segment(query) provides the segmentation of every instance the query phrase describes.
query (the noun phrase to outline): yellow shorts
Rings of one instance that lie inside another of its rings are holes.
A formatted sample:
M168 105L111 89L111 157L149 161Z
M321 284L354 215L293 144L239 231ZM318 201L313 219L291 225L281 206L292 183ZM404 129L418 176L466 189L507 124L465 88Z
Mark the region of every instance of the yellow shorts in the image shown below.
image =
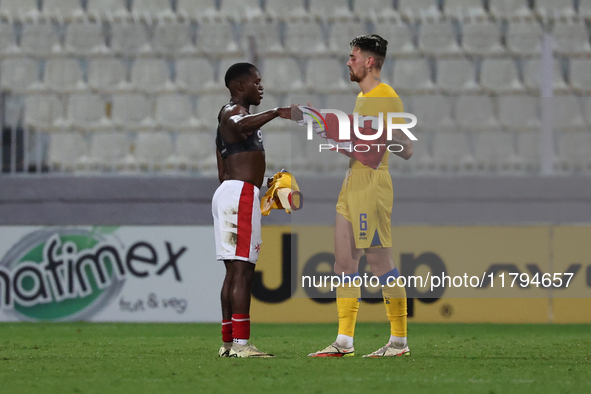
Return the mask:
M393 189L391 176L388 171L368 169L350 169L343 183L336 207L336 211L352 224L356 248L361 249L373 247L392 247L391 232L391 219L393 200Z

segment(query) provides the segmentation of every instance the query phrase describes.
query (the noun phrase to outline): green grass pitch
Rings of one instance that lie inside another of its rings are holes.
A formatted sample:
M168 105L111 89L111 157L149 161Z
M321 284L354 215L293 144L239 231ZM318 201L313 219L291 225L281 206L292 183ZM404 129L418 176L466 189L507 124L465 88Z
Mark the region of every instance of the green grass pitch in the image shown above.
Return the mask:
M0 393L311 393L361 393L586 393L591 392L591 325L501 325L479 324L409 324L411 358L364 359L360 356L381 347L388 339L388 324L358 323L356 335L356 356L351 358L309 359L306 355L330 344L335 338L336 324L252 324L253 343L262 349L277 354L276 359L248 359L220 358L216 355L221 342L218 324L103 324L81 323L48 324L0 323Z

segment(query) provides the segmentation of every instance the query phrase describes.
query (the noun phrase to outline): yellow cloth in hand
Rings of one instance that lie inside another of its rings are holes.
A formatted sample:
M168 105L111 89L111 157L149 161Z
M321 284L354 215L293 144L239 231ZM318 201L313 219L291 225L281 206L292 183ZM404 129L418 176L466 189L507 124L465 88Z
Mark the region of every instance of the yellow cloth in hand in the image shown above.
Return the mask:
M261 207L262 215L265 216L269 215L272 209L285 209L286 212L290 213L293 211L301 209L303 202L303 197L294 176L290 172L283 171L275 174L268 190L261 200Z

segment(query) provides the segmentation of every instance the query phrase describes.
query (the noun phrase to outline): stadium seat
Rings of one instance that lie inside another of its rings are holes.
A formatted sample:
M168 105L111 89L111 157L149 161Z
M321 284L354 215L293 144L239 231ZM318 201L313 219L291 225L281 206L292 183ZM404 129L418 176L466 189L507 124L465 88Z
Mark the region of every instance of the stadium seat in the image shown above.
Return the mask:
M83 56L106 55L110 53L110 49L106 46L105 37L103 33L103 27L100 22L96 23L85 21L75 21L68 25L65 41L65 52L71 55Z
M438 0L398 0L398 10L401 15L406 18L412 20L418 20L428 18L437 18L440 16L440 12L438 8Z
M528 0L489 0L489 11L494 17L504 19L516 19L524 17L528 17L532 16L532 11L528 4Z
M517 155L518 159L517 164L517 168L529 173L538 171L540 167L540 131L530 131L517 134Z
M155 125L155 121L151 118L152 112L152 102L146 95L135 93L122 93L113 95L112 100L112 120L117 127L127 130L152 129Z
M351 48L349 44L354 37L368 33L365 23L352 21L344 21L342 22L335 22L332 26L331 32L329 38L329 51L333 54L342 57L348 56ZM390 45L388 47L388 55L392 54L392 49ZM376 29L379 35L383 35L382 31ZM405 38L400 36L399 39L403 40ZM390 40L389 39L383 36L385 39Z
M126 4L126 0L88 0L87 5L87 10L88 14L98 20L103 19L108 19L117 20L126 19L130 16Z
M498 24L488 21L482 21L480 22L471 22L463 24L463 49L469 54L484 56L497 55L505 53L505 49L501 44L501 34Z
M531 59L526 62L524 69L524 83L527 88L537 92L541 87L541 83L542 65L540 59ZM568 90L568 88L564 80L562 68L559 61L555 60L554 63L554 74L553 87L555 92L562 92Z
M475 68L471 60L464 58L460 58L458 59L439 59L437 62L437 86L445 93L451 94L472 93L480 91L481 87L477 84Z
M353 14L351 10L348 6L349 2L343 2L320 0L309 0L309 14L319 20L324 21L347 20L352 18Z
M21 53L21 49L17 46L16 41L16 37L14 33L13 24L9 22L2 22L0 25L0 57L4 57L8 55L18 55Z
M428 60L426 59L420 58L418 59L404 59L396 60L392 79L394 89L400 94L413 94L433 92L435 88L431 78L431 73Z
M2 0L0 3L0 16L4 19L11 21L13 20L30 19L37 19L40 15L37 5L37 0Z
M398 13L392 6L392 1L388 0L355 0L353 3L353 13L358 17L365 20L380 21L390 20L399 17Z
M456 102L455 111L455 118L463 131L472 132L492 130L499 130L500 126L495 116L493 104L491 97L485 96L460 96Z
M30 58L19 58L21 57L2 60L0 68L0 85L3 91L5 91L16 94L24 93L29 88L39 80L39 71L38 62Z
M416 55L418 51L413 42L413 33L407 24L398 21L397 23L386 22L384 23L379 23L375 25L375 32L388 41L388 56L402 57L403 56L411 56Z
M261 8L259 0L221 0L220 12L221 16L237 22L242 21L257 20L261 20L264 14Z
M146 19L171 18L175 17L171 7L171 0L133 0L131 10L133 15L146 18Z
M151 53L151 46L149 42L148 34L145 25L139 22L135 23L125 22L119 23L114 23L111 27L112 32L111 45L112 50L118 55L133 57L142 54L147 54Z
M267 58L263 60L263 64L261 71L264 78L263 82L265 89L271 92L294 92L301 91L304 87L299 67L295 60L291 58Z
M486 12L482 5L484 5L482 0L445 0L444 5L444 15L450 18L457 19L461 20L466 18L470 19L475 18L482 18L486 16Z
M166 169L167 162L173 153L173 144L171 136L168 132L162 131L157 131L153 132L144 132L138 133L135 141L134 158L140 169L151 171L155 170L158 171Z
M46 57L62 53L62 48L57 31L51 23L32 23L30 24L24 24L23 29L20 46L23 53L31 56Z
M64 108L62 100L55 94L38 93L27 95L25 99L25 124L40 130L48 131L52 129L57 120L63 120L64 116Z
M310 21L295 21L286 24L285 37L285 49L294 56L327 55L328 53L327 47L323 39L324 35L322 32L320 24Z
M124 170L129 160L130 150L130 142L127 133L123 132L110 132L94 132L91 134L89 163L92 168L97 168L102 171L113 170Z
M420 132L432 132L449 131L457 129L457 125L455 121L452 117L453 98L437 94L433 95L421 95L413 96L410 108L412 112L417 118L418 123L416 127Z
M84 12L80 0L43 0L42 15L48 18L55 19L59 21L63 21L68 22L75 18L84 16Z
M199 21L199 22L205 19L215 19L219 17L219 12L216 6L216 0L177 0L177 13L185 19L190 18L188 19Z
M350 84L346 83L344 79L344 71L346 67L345 63L335 59L317 58L312 58L308 60L306 72L306 87L309 91L328 94L341 93L351 89Z
M185 132L177 134L174 161L181 170L187 169L195 171L196 170L206 173L211 172L217 172L217 161L215 153L215 146L213 134L206 132Z
M88 145L86 140L80 132L56 132L50 134L48 150L48 160L49 164L53 170L64 171L71 171L84 169L84 163L87 159L88 151Z
M457 43L454 31L454 28L450 21L423 22L420 27L418 42L419 49L428 55L439 56L447 56L460 53L460 49Z
M223 56L236 55L240 53L238 45L234 39L233 33L230 24L227 22L215 22L205 21L199 25L197 33L197 50L202 52L207 55L212 56Z
M558 158L559 170L570 173L575 172L581 172L588 173L591 169L591 157L588 152L591 152L591 133L585 132L564 132L559 135L558 144Z
M304 6L304 0L274 0L272 1L266 1L266 6L265 4L267 14L271 17L272 20L278 20L282 21L291 20L295 20L307 17L308 14Z
M581 58L582 59L574 58L570 58L570 84L573 89L577 92L585 94L591 93L591 59Z
M475 164L475 158L471 155L469 142L466 134L461 132L444 132L434 132L432 144L432 151L433 165L435 169L441 172L468 172L474 170Z
M519 20L520 21L509 22L507 29L506 38L507 47L512 56L527 56L540 55L542 48L542 37L543 33L542 26L537 21Z
M199 96L197 104L197 119L202 127L206 130L212 133L216 130L218 123L217 117L223 106L229 102L229 94L204 94Z
M587 19L591 18L591 2L585 1L579 1L578 8L579 14L583 17Z
M126 65L121 60L114 58L97 58L95 59L91 59L88 63L88 84L90 88L103 92L107 92L115 90L126 84L128 71Z
M524 87L519 80L518 71L515 62L512 58L493 58L491 59L486 59L482 62L480 82L484 89L496 94L518 93L524 91Z
M72 92L78 90L85 90L87 87L83 80L83 74L78 59L74 58L51 58L46 62L42 89L48 89L57 92Z
M517 160L514 147L512 134L498 131L490 131L488 132L479 133L476 137L474 145L474 156L476 160L478 169L482 171L491 172L511 172L515 170Z
M105 102L101 96L97 94L87 93L77 93L69 95L67 103L67 123L82 131L93 129L103 129L110 126L111 122L106 118L106 106Z
M134 89L149 93L154 93L169 90L175 90L176 88L170 78L170 70L168 65L165 60L158 58L139 58L134 61L131 72L131 88Z
M550 99L553 106L553 117L555 130L562 131L582 131L586 129L586 127L583 116L581 105L577 96L571 95L558 95ZM545 101L549 99L541 99Z
M157 55L174 57L192 55L196 53L196 47L192 44L191 33L191 26L187 23L180 23L175 21L167 22L160 20L154 30L153 37L153 52Z
M159 128L175 131L184 130L194 130L199 126L197 120L193 114L193 103L191 97L187 95L175 93L159 95L156 99L156 104L155 119Z
M179 89L185 90L191 94L198 94L205 91L216 90L221 90L223 86L216 85L214 68L207 59L195 57L190 57L186 58L181 58L176 61L176 83ZM220 74L225 73L225 70L220 70Z
M499 116L499 120L501 124L506 130L515 131L527 131L540 130L541 124L538 112L538 108L539 98L533 96L515 95L503 95L498 98Z
M553 32L555 48L554 49L556 53L567 56L582 55L591 55L591 46L588 32L584 22L576 22L570 21L566 22L556 21Z
M539 16L545 20L550 19L557 19L563 17L571 18L577 15L575 8L573 0L535 0L535 9ZM585 0L581 0L578 4L585 3Z
M251 40L254 40L256 51L256 53L264 56L277 55L285 52L280 40L279 27L277 22L271 22L260 20L243 23L243 31L241 44L241 48L245 53L251 49Z

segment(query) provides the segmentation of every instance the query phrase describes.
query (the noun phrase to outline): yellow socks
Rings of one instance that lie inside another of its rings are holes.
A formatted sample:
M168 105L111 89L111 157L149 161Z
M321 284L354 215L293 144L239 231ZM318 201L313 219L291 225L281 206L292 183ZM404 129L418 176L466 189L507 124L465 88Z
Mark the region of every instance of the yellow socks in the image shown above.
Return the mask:
M349 288L349 283L345 283L336 289L336 301L339 319L339 325L338 334L353 337L354 335L356 321L359 308L359 304L361 296L361 289L352 285ZM359 275L358 273L352 275L348 275L345 277L354 277Z
M387 316L390 322L391 330L391 335L394 337L407 337L407 298L405 288L397 286L393 279L399 276L398 270L395 267L393 270L381 276L380 277L380 283L384 285L382 292Z

